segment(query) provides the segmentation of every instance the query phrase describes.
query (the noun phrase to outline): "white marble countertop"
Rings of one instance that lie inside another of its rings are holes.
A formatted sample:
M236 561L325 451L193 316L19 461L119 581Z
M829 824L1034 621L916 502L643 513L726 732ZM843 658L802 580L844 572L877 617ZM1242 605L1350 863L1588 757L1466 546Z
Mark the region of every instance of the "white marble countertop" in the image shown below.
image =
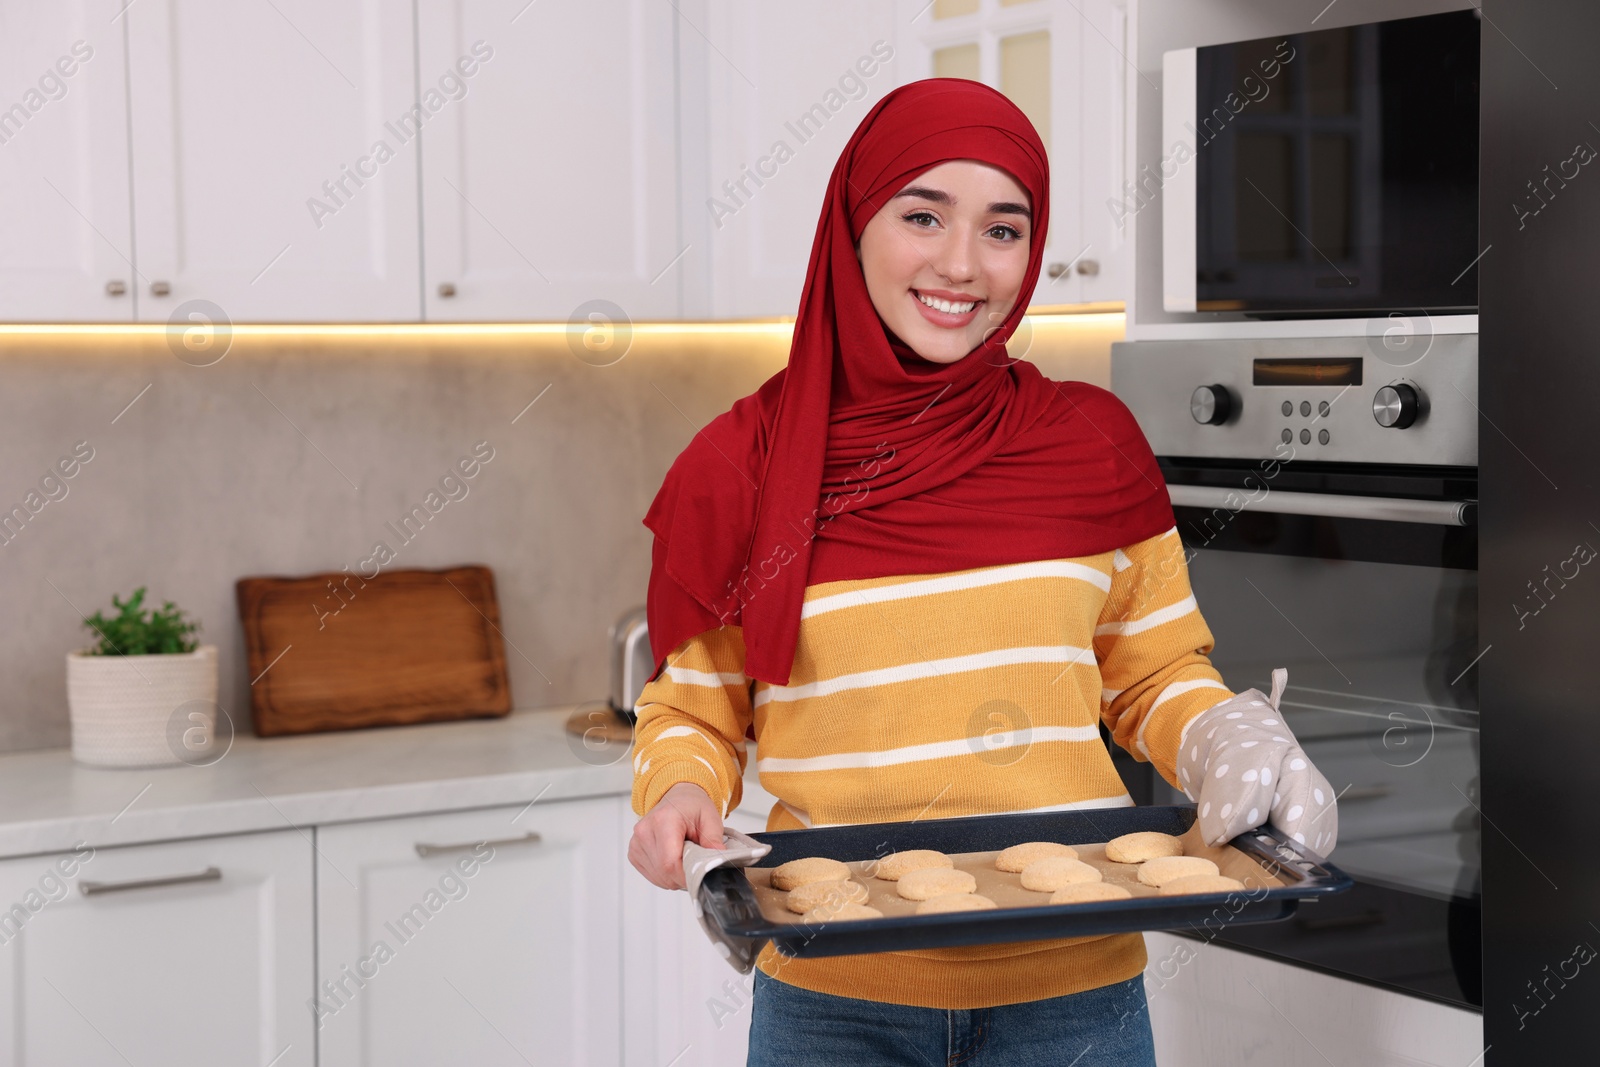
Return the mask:
M83 841L95 847L315 825L420 813L626 793L631 789L632 761L623 754L608 766L595 766L581 758L582 742L563 730L572 707L518 711L505 718L372 729L264 739L241 733L225 756L212 766L104 769L76 765L66 748L0 755L0 857L64 851Z

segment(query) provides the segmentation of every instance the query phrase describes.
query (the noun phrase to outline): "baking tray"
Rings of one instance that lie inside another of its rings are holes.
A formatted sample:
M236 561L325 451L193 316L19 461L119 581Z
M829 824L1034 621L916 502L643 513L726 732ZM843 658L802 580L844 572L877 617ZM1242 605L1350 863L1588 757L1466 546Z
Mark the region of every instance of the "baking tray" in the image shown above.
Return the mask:
M1301 903L1350 889L1351 877L1266 826L1215 849L1202 844L1193 806L1147 806L839 826L752 834L748 837L771 848L757 866L721 866L706 873L697 890L703 925L729 961L751 962L768 939L785 956L816 957L1102 935L1115 933L1277 921L1292 916ZM1009 845L1043 839L1080 847L1080 858L1117 874L1105 878L1138 893L1133 899L1075 904L1010 903L1017 900L1048 901L1048 895L1015 888L992 910L915 916L915 902L898 900L893 883L864 876L861 865L893 852L909 849L934 849L957 857L957 865L980 875L979 893L985 893L983 866L993 872L993 855ZM1133 880L1133 865L1111 864L1097 846L1122 834L1153 830L1184 838L1186 854L1213 857L1225 873L1250 873L1245 891L1162 897ZM783 891L770 888L770 871L785 862L808 856L824 856L851 864L854 877L872 889L872 902L902 913L874 919L804 923L782 908Z

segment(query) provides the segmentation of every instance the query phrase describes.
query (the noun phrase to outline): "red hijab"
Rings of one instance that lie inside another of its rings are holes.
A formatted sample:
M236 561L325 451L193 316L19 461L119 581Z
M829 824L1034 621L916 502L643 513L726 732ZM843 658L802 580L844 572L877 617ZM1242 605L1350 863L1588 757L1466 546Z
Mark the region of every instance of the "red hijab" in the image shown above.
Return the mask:
M655 536L647 605L649 634L658 668L682 641L723 624L743 627L747 676L778 685L789 681L806 585L849 579L932 573L1099 553L1138 542L1174 525L1160 471L1133 417L1111 393L1088 384L1046 380L1031 363L1010 360L1004 345L1021 319L1039 275L1049 215L1047 155L1030 121L1003 94L975 81L940 78L903 85L882 97L857 128L832 171L817 229L787 366L696 435L671 468L644 521ZM854 246L869 220L913 178L943 162L974 159L1006 170L1029 194L1033 216L1027 271L1016 305L986 340L960 361L942 365L926 361L886 330L868 293Z

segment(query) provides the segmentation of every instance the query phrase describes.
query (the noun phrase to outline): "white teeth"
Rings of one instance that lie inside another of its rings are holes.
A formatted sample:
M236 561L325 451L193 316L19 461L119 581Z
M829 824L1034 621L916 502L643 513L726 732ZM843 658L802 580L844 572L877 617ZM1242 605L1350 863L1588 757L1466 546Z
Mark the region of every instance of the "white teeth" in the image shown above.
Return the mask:
M963 314L970 311L977 306L977 302L952 302L929 296L920 292L913 293L921 302L930 307L943 312L953 314Z

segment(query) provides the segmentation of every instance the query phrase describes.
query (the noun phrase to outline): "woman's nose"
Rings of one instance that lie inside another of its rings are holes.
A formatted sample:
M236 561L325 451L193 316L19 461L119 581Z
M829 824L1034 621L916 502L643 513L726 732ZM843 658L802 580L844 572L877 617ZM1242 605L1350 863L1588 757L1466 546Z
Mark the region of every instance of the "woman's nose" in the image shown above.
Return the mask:
M978 259L975 247L976 238L951 231L935 254L933 266L945 278L954 283L969 281L974 277Z

